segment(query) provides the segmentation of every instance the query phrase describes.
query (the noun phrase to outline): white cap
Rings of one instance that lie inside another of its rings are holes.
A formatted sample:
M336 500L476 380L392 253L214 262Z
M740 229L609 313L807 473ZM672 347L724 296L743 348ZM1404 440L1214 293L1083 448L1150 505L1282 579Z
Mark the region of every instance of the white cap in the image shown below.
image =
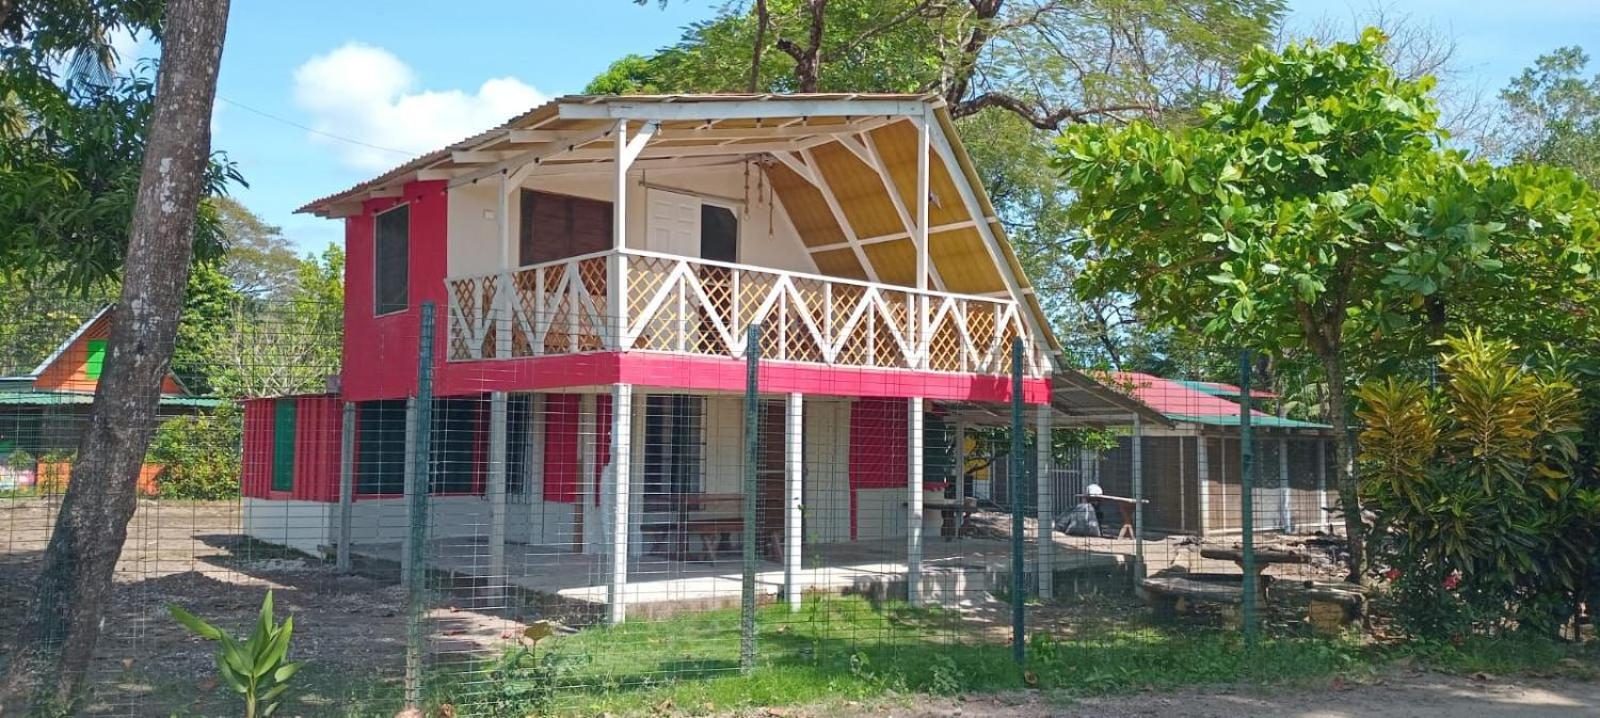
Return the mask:
M1086 486L1085 491L1086 495L1096 496L1103 495L1103 490L1098 484L1092 483Z

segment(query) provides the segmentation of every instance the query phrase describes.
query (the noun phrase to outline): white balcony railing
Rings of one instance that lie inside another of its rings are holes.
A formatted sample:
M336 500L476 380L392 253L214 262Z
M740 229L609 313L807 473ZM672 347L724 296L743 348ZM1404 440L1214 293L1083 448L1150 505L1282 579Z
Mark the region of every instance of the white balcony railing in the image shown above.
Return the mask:
M749 327L759 324L762 359L842 366L999 375L1008 373L1012 339L1024 339L1026 375L1040 376L1041 361L1017 302L1007 299L951 294L633 250L602 252L501 273L449 278L449 358L453 361L529 357L597 351L642 351L738 358L745 357Z

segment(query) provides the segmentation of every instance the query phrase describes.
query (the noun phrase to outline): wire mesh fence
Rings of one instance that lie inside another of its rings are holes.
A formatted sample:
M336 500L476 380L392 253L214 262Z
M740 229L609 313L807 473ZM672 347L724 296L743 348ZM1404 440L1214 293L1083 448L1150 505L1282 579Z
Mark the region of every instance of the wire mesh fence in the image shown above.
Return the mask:
M586 309L473 306L470 323L459 297L447 306L424 302L393 314L383 332L355 337L339 330L338 307L254 300L183 334L139 484L141 498L116 570L114 602L94 658L85 715L230 714L234 696L216 678L211 647L168 617L176 604L230 631L247 631L266 590L296 623L289 657L301 663L289 715L386 715L407 707L462 716L660 712L663 700L695 713L778 699L796 683L849 695L885 688L938 692L1087 680L1108 649L1128 641L1255 627L1286 637L1340 629L1354 601L1331 585L1343 576L1334 458L1327 427L1290 417L1274 396L1232 373L1177 379L1130 372L1045 371L1023 358L1031 349L995 330L980 368L966 355L950 370L912 370L877 350L894 338L883 327L805 349L801 319L780 327L747 315L742 336L691 311L639 331L668 337L666 348L626 351ZM0 644L24 637L32 591L103 362L110 313L92 306L0 336L7 352L0 422ZM920 351L939 353L934 331Z

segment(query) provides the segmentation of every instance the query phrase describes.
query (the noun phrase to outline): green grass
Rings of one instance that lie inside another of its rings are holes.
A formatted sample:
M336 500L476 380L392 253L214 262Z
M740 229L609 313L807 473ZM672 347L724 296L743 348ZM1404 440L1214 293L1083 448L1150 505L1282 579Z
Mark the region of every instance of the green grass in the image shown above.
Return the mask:
M1175 630L1127 623L1063 642L1041 635L1032 638L1027 674L1013 663L1010 646L998 640L976 641L974 627L947 613L892 604L876 605L857 598L811 599L797 615L780 606L762 608L758 618L758 659L750 676L739 673L738 611L717 611L661 621L631 621L618 627L589 629L575 635L548 639L522 669L442 680L440 700L472 711L487 705L511 712L543 709L554 715L649 714L668 708L691 714L752 707L870 699L890 694L917 693L948 694L1009 691L1034 687L1068 696L1089 695L1202 684L1285 681L1333 675L1363 662L1363 651L1351 642L1314 639L1265 640L1254 652L1246 652L1236 633L1224 631L1179 634Z

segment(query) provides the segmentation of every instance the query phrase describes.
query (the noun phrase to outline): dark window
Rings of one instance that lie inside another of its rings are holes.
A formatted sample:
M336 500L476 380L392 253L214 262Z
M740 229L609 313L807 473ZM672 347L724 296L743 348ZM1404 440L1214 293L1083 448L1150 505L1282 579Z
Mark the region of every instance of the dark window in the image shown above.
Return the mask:
M701 208L701 258L715 261L737 262L738 221L734 211L726 207L702 203Z
M512 495L520 495L526 493L528 489L527 480L530 472L529 461L531 450L531 437L530 432L532 408L532 394L514 394L508 397L507 422L508 445L507 468L507 494Z
M487 398L472 397L435 399L433 407L430 455L431 459L430 492L435 493L461 494L475 491L480 465L480 443L484 438Z
M293 489L296 422L296 401L290 398L276 400L274 422L273 461L271 489L280 492L289 492Z
M398 495L404 493L404 474L408 453L406 449L406 400L386 400L360 403L358 407L357 434L356 487L357 493L365 495L382 494Z
M612 203L608 202L523 189L520 194L519 253L521 265L538 264L606 250L612 246L613 224Z
M646 402L644 465L644 498L647 511L678 510L684 496L701 492L702 454L702 418L704 414L704 401L701 397L678 395L651 395Z
M409 223L409 206L401 205L395 208L377 215L375 223L374 262L374 313L380 315L404 310L408 307Z

